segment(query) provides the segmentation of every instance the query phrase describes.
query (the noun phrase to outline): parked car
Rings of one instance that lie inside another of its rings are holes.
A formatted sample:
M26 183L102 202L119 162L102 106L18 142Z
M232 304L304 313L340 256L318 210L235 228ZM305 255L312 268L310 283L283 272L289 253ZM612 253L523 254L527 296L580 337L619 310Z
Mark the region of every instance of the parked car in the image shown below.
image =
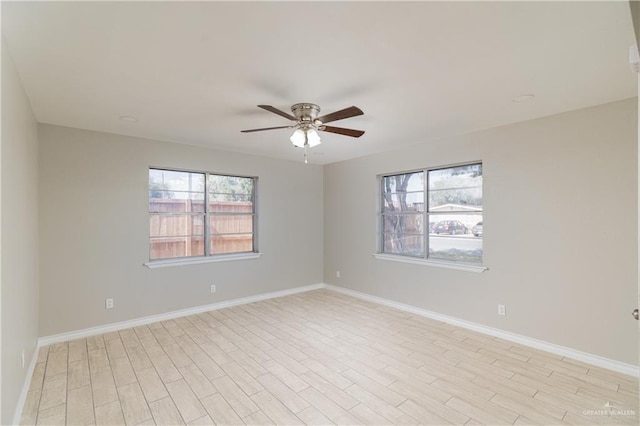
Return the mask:
M446 221L441 221L437 223L434 230L436 234L447 233L452 235L455 234L464 234L468 233L468 229L465 225L460 222L456 220L444 220Z
M474 236L479 237L483 235L483 222L481 221L476 224L476 225L472 227L472 232Z
M429 222L429 233L435 233L435 228L437 223L435 222Z

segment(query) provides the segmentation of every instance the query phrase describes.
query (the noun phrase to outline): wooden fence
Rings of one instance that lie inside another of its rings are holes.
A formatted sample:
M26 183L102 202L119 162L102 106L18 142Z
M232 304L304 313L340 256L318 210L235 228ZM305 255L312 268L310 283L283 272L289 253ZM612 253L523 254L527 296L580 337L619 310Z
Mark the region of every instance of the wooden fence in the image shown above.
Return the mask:
M150 199L150 259L158 259L191 256L203 256L205 252L205 225L204 202L195 200ZM209 232L210 254L249 252L253 250L253 206L251 202L226 202L217 201L209 203L210 219Z

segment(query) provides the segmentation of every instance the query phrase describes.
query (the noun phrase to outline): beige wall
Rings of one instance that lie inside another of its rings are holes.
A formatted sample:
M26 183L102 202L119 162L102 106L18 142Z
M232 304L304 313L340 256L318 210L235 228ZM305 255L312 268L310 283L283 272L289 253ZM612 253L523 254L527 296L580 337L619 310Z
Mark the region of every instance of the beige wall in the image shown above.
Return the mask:
M322 282L323 210L322 167L306 164L204 149L183 145L40 124L40 184L41 270L40 337L252 295ZM148 166L258 176L258 245L263 255L261 259L148 269L142 265L148 261ZM108 297L114 298L114 308L106 311L103 304ZM210 284L217 284L217 294L210 294Z
M418 145L406 149L328 165L324 170L325 243L324 248L324 272L325 282L420 307L429 310L629 363L638 363L637 324L629 316L637 301L637 99L624 101ZM489 270L481 274L373 259L376 229L376 174L464 162L482 159L484 166L484 260ZM499 303L507 304L507 317L499 317L496 310ZM335 279L335 270L341 270L341 279Z
M38 338L38 144L37 125L21 83L3 38L2 43L2 103L1 188L1 291L0 295L1 303L2 344L1 359L1 424L12 424L16 406ZM25 368L21 367L21 351L25 352Z

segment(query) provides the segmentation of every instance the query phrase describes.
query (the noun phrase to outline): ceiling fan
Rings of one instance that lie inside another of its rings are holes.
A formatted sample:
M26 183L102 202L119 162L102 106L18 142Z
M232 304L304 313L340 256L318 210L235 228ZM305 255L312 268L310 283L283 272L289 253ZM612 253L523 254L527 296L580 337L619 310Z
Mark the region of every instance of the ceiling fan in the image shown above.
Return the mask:
M293 125L243 130L241 132L246 133L269 130L282 129L288 128L295 129L290 139L295 147L300 147L305 149L305 163L307 163L307 149L316 146L321 143L320 137L318 131L334 133L357 138L363 135L364 131L331 126L327 126L326 123L340 120L361 115L363 115L363 111L357 107L353 106L328 114L319 117L320 109L319 105L308 103L299 103L293 105L291 108L293 115L280 110L270 105L258 105L258 107L276 114L295 122Z

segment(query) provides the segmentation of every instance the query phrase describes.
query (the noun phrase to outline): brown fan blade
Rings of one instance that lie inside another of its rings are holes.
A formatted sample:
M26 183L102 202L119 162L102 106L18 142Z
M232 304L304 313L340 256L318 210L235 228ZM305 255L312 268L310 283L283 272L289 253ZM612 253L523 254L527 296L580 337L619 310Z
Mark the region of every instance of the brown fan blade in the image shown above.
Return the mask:
M276 114L293 121L297 121L295 117L272 106L268 105L259 105L257 106L261 108Z
M263 128L244 130L241 130L241 132L245 133L261 131L267 130L282 129L289 128L293 128L293 126L279 126L275 127Z
M316 118L323 123L327 123L348 118L356 116L363 115L363 111L358 108L357 106L353 106Z
M320 129L323 131L339 134L354 137L358 137L362 136L365 132L360 130L349 129L345 128L329 126L322 126L324 127Z

